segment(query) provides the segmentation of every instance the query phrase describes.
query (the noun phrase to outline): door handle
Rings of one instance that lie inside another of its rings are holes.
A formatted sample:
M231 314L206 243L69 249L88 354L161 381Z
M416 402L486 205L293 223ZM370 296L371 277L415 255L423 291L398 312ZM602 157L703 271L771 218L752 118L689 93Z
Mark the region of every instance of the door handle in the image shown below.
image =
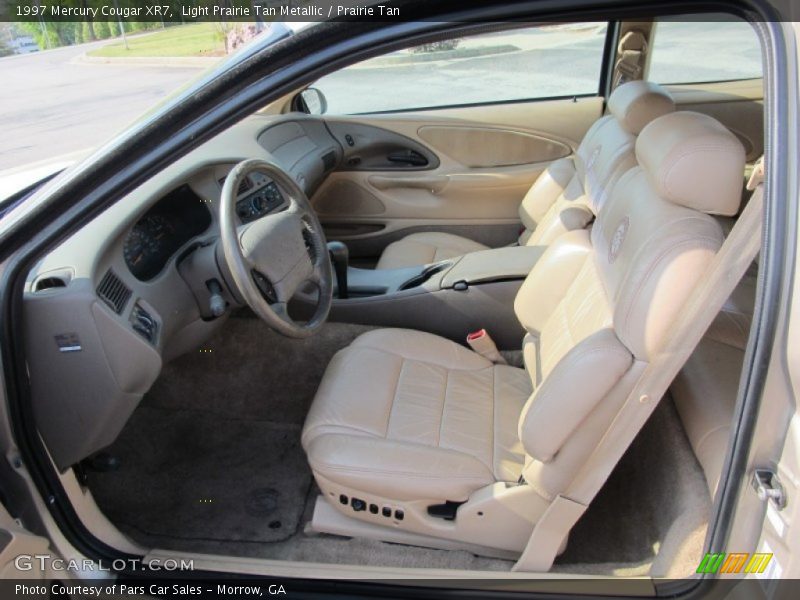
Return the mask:
M428 159L420 153L412 149L408 149L391 153L386 157L389 162L414 166L421 167L427 166L429 163Z

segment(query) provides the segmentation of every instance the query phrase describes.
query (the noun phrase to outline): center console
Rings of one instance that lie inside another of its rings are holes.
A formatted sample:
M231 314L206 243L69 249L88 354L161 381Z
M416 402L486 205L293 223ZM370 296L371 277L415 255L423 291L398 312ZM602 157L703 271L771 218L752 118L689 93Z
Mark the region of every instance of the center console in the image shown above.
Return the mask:
M374 270L346 267L346 293L341 295L337 285L329 318L335 321L417 329L461 341L471 331L486 327L500 349L518 349L524 332L514 313L513 306L514 299L524 279L545 251L543 247L514 246L476 252L452 259L422 266L397 269ZM334 270L342 270L343 264L336 265L334 256Z

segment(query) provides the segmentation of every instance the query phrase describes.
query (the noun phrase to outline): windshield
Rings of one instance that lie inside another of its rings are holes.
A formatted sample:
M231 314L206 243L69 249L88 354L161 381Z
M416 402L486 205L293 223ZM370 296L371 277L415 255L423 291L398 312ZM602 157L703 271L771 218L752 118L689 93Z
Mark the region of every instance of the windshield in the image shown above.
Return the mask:
M291 35L301 24L204 22L187 24L161 23L104 22L59 23L57 33L43 23L0 23L0 127L4 133L0 140L0 179L10 180L35 171L44 177L50 169L62 168L82 158L168 98L231 61L240 59L242 55Z

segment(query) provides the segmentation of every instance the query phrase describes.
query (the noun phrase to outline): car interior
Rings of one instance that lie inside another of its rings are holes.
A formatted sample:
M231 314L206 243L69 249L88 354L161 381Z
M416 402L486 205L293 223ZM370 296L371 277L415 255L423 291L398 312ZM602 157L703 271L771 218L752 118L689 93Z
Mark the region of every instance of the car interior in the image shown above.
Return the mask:
M577 522L559 539L552 573L676 578L693 576L700 560L728 445L754 303L758 263L751 266L641 431L631 429L628 449L596 493L583 483L587 464L750 198L745 183L764 150L763 85L759 39L748 22L728 21L711 35L697 36L701 21L672 19L607 23L510 24L436 48L408 49L345 68L271 103L165 168L50 251L28 275L23 303L26 358L36 424L82 522L115 549L143 554L166 551L324 564L510 573L542 519L573 513ZM441 82L436 88L362 97L348 110L345 103L359 91L394 76ZM499 89L502 61L511 69L565 88ZM734 47L756 70L736 72L729 57L714 57ZM594 88L564 68L572 61L591 66Z

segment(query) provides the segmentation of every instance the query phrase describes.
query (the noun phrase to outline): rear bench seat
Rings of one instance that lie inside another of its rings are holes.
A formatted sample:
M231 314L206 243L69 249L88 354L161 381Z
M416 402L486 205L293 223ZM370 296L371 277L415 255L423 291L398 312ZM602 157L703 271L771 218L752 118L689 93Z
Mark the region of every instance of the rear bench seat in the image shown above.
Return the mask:
M711 496L715 495L729 438L745 350L753 312L755 293L755 276L748 274L734 291L671 386L671 393L692 447L705 473Z

